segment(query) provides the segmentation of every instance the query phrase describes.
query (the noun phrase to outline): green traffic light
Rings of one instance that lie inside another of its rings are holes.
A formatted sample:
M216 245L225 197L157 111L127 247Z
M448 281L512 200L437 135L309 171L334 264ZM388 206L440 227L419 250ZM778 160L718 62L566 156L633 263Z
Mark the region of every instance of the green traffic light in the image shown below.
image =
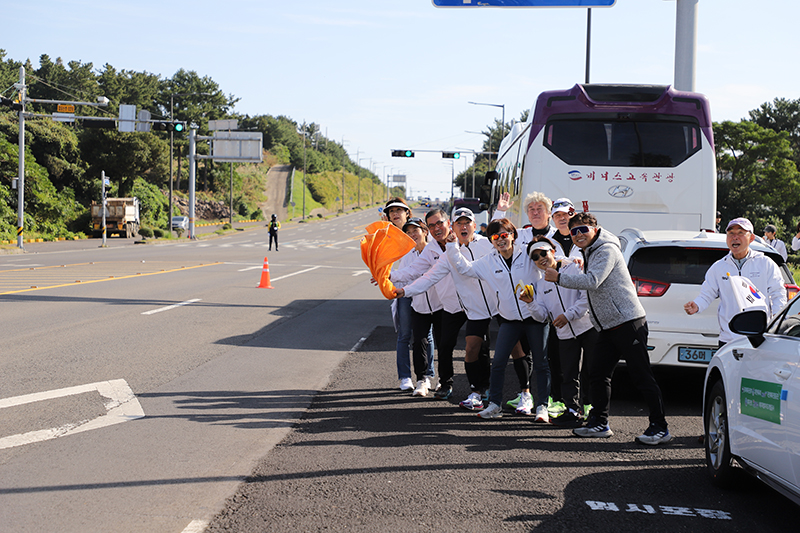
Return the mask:
M459 159L460 157L460 153L457 152L453 154L453 158L455 159Z
M180 132L184 131L185 127L186 126L182 123L175 123L174 126L174 131L176 132Z
M406 150L404 154L406 158L407 157L411 157L413 156L413 152L409 150Z

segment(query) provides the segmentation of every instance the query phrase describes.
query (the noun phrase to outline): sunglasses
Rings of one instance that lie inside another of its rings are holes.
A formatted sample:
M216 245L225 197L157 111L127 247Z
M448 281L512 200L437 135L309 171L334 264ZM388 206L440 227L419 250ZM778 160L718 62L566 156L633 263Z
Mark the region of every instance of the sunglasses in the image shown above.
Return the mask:
M547 255L550 250L546 250L540 249L541 250L536 250L532 251L530 255L531 259L535 262L547 256Z
M508 232L503 232L495 234L494 233L491 237L492 242L493 241L497 241L499 239L508 239L510 235Z
M574 207L572 203L570 202L564 201L560 201L562 202L556 202L553 204L553 208L566 207L566 206L573 207Z
M576 236L580 233L584 234L588 234L589 233L591 229L589 226L583 225L581 226L576 226L570 229L570 233L572 236Z

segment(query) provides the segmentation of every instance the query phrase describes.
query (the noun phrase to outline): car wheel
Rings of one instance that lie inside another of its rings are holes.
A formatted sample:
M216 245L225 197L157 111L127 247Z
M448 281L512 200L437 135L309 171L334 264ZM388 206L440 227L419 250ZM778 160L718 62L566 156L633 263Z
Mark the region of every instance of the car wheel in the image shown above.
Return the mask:
M714 484L720 486L729 485L732 480L734 467L732 463L732 458L730 447L728 423L727 402L723 383L720 379L714 384L707 399L705 414L705 436L704 443L707 468L711 475Z

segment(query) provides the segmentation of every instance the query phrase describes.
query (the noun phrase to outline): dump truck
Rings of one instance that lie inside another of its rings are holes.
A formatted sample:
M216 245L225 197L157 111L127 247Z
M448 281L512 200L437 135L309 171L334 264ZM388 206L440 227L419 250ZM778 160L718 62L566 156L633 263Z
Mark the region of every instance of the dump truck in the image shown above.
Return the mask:
M134 237L138 234L140 226L139 207L139 200L135 197L130 198L106 198L106 233L108 237L117 233L120 237L129 238ZM102 204L97 202L93 201L91 206L92 224L92 233L95 238L102 236L103 228L103 215Z

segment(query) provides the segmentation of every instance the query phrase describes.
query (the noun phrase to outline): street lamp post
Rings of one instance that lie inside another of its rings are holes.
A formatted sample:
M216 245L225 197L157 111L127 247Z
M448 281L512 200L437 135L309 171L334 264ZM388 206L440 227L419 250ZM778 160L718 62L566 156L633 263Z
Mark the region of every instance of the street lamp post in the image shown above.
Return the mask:
M361 178L359 175L358 180L358 206L360 209L360 186ZM372 160L371 156L370 158L362 158L358 159L358 165L360 168L360 165L361 161L366 160L372 161ZM370 167L371 169L371 165L370 163Z
M490 106L494 107L498 107L502 108L501 131L501 140L505 133L505 105L503 104L482 103L469 101L468 104L477 105ZM489 156L489 167L491 170L491 153ZM490 136L490 149L490 153L492 150L492 140Z

